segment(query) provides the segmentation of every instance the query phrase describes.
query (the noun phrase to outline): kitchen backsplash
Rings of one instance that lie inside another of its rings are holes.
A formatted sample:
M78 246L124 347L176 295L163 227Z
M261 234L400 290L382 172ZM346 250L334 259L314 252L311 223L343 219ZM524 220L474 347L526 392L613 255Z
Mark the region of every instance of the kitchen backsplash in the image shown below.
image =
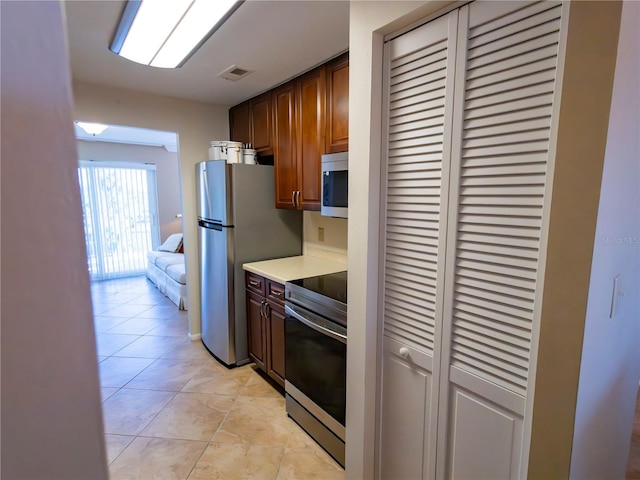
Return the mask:
M330 261L334 261L347 264L347 219L328 217L320 215L320 212L310 211L303 211L303 254L323 258Z

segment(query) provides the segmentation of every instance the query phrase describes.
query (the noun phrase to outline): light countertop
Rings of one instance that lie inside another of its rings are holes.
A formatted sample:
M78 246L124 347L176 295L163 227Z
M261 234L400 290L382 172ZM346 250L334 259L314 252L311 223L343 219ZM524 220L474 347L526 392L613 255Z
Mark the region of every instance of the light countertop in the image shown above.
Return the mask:
M249 263L243 264L243 269L279 283L283 284L287 281L319 275L334 273L347 270L348 265L308 255L303 255Z

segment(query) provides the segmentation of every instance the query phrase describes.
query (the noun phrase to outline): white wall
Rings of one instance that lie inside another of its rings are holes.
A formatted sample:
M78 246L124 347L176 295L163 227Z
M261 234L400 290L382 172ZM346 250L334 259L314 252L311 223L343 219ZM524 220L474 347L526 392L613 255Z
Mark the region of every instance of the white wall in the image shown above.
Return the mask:
M625 478L640 370L640 136L640 56L637 49L640 44L640 2L626 1L623 8L608 135L592 265L575 423L570 477L579 479ZM615 275L620 275L621 289L626 295L620 298L617 312L613 318L609 318L613 281Z
M545 279L537 293L542 299L535 304L539 311L539 334L533 336L530 365L534 387L528 389L525 435L525 459L528 451L528 479L569 478L579 378L597 220L614 79L622 3L611 1L579 1L570 3L566 37L559 108L557 115L557 139L555 143L555 158L550 162L548 178L552 186L549 214L545 217L549 234L543 236L540 256L545 266L539 269Z
M154 164L156 168L156 177L158 200L158 212L161 243L172 233L179 233L183 232L182 220L175 215L182 213L180 181L179 157L177 153L169 152L162 147L149 146L102 142L95 142L78 140L78 156L80 160L113 161Z
M348 238L347 231L348 221L346 219L323 216L319 212L313 211L305 211L303 214L303 254L317 257L332 261L347 264L347 242ZM320 236L319 229L324 230Z
M197 260L197 236L195 202L195 164L208 159L209 142L214 139L227 138L229 133L228 120L228 106L219 106L201 103L75 81L73 85L75 104L75 117L86 121L146 128L176 132L178 136L182 193L182 202L189 308L190 335L197 337L201 332L198 265Z
M69 72L62 10L59 2L0 2L1 32L2 186L2 391L1 395L2 477L8 479L107 479L108 475L104 445L100 395L79 189Z

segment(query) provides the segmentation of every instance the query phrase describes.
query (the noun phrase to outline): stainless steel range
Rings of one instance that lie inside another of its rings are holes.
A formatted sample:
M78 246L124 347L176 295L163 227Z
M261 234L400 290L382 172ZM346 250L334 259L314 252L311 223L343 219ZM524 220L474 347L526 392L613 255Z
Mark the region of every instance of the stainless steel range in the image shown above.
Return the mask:
M285 329L285 392L287 413L332 456L344 467L345 455L346 364L347 332L347 271L287 282L285 286L285 310L286 314Z

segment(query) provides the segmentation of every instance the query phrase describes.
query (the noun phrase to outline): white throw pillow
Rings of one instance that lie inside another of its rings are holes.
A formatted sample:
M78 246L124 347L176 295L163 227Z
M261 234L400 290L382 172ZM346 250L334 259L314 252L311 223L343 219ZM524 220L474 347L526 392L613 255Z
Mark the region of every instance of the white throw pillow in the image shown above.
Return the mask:
M182 243L183 237L182 233L177 233L169 236L166 240L158 249L158 251L163 251L167 252L176 253L180 250Z

